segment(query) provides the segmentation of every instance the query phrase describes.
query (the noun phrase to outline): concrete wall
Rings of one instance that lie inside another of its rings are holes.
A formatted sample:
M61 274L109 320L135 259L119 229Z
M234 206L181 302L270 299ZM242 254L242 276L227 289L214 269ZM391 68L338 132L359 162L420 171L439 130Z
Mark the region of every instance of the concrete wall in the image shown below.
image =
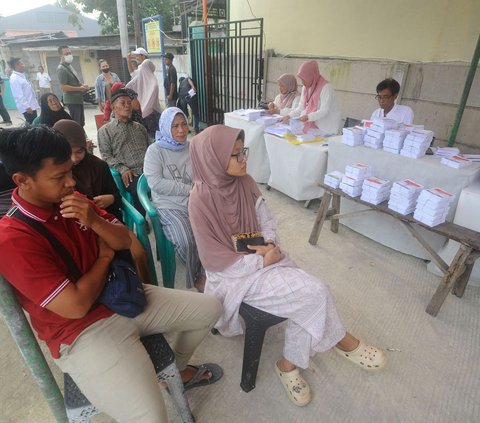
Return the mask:
M393 77L401 83L402 91L399 98L401 103L412 107L415 114L415 123L424 124L426 128L434 131L438 142L447 141L449 137L468 70L470 65L463 63L414 63L368 60L321 58L317 60L321 73L331 82L335 88L342 117L369 118L372 112L378 105L374 97L377 83L387 77ZM473 84L457 138L457 143L463 145L462 150L467 151L480 148L480 77L477 77ZM264 97L268 100L273 99L277 93L276 79L283 73L296 73L304 58L267 57Z
M446 61L470 61L478 36L480 17L480 0L296 0L236 0L230 2L230 10L231 20L264 18L265 45L267 49L274 49L277 54L286 55L292 54L299 55L370 58L387 59L403 61L441 62Z

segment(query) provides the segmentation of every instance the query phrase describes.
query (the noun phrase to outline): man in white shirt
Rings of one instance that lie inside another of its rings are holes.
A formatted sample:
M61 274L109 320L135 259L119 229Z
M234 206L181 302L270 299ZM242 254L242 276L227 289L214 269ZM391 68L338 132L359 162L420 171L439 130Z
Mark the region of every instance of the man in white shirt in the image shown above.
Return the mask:
M51 79L48 73L44 71L43 65L39 65L38 67L38 71L36 75L36 79L40 91L40 95L51 92Z
M25 65L20 58L12 58L9 63L11 68L13 71L10 77L10 86L17 108L24 116L28 124L32 124L33 120L37 117L37 109L40 109L36 96L35 91L31 84L27 79L25 75Z
M394 104L400 90L400 85L394 78L387 78L379 83L376 88L377 95L375 97L380 105L381 106L372 113L371 120L375 118L385 117L393 119L400 123L413 124L414 115L413 111L410 107Z

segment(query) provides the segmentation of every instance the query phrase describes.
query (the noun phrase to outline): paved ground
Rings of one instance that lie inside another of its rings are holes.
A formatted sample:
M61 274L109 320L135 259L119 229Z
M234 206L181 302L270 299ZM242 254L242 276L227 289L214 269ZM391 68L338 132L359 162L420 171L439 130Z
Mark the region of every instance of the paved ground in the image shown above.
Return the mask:
M347 328L356 335L380 347L388 349L388 368L378 374L370 374L356 368L331 351L312 358L310 369L305 373L314 393L313 402L305 408L297 408L289 402L273 370L273 363L281 354L283 342L283 324L269 330L264 345L255 389L248 394L241 391L239 386L243 348L243 337L227 338L209 335L197 351L192 361L196 363L211 361L219 363L226 371L223 379L210 387L191 390L187 395L198 423L241 423L254 421L259 423L378 422L480 422L480 403L477 398L480 387L480 362L478 358L480 343L480 288L468 287L463 299L449 296L437 318L427 315L424 310L439 281L438 277L427 272L425 262L384 247L340 225L339 234L331 233L327 222L316 247L307 243L318 202L306 210L301 204L275 191L266 191L262 188L267 201L277 217L282 244L299 265L329 284ZM49 410L26 368L4 324L0 320L0 422L53 422ZM178 262L176 283L179 290L185 287L183 266ZM89 109L87 133L93 138L93 109ZM107 415L95 417L94 422L112 422ZM171 422L180 421L172 413ZM61 373L55 370L56 375L61 382Z

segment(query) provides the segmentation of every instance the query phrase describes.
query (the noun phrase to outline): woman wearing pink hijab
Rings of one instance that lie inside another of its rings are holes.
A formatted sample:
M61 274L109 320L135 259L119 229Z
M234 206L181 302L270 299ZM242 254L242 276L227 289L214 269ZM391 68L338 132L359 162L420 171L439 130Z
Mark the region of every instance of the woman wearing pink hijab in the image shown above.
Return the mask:
M313 59L302 64L299 69L297 75L302 81L303 87L299 104L296 109L292 110L285 119L296 118L304 122L304 133L311 129L319 129L330 135L338 133L340 122L340 113L336 102L334 89L330 83L320 74L317 62Z
M298 106L300 99L300 94L297 89L297 81L294 75L290 74L282 74L277 80L277 82L280 94L278 94L273 102L269 103L267 112L271 114L279 114L283 116L287 115Z
M200 258L206 272L207 280L204 292L218 298L223 303L223 313L215 326L224 336L234 336L243 333L239 312L240 304L244 302L263 311L288 319L285 332L283 357L275 363L274 368L291 401L299 407L309 403L311 398L310 387L298 368L309 368L310 359L314 354L334 348L343 357L366 370L378 370L385 366L385 355L382 351L359 340L345 330L328 287L322 281L300 269L288 256L280 245L276 230L276 224L255 182L247 173L248 148L244 148L244 131L221 125L214 125L193 138L190 149L195 187L191 190L188 211ZM251 237L247 245L251 252L239 252L238 243L234 239L241 239L260 231L262 238L254 246Z

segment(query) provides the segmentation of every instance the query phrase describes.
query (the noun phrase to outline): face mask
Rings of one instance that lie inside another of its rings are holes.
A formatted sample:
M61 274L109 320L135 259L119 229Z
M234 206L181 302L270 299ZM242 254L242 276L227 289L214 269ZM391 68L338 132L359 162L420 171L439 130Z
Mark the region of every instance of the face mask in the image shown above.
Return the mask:
M108 73L110 69L109 68L105 68L103 69L102 70L103 73Z
M65 63L71 64L73 61L73 55L69 54L71 55L68 55L64 56L64 59Z

